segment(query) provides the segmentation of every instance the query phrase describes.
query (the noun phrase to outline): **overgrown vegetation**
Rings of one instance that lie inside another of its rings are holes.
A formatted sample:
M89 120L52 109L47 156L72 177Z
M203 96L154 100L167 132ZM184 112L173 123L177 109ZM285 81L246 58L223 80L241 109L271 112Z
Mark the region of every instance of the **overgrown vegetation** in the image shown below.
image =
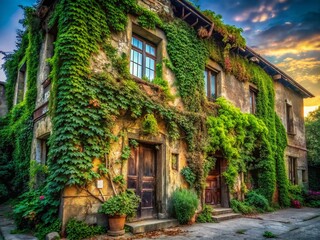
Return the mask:
M270 207L270 205L267 199L262 195L253 190L250 190L246 195L245 201L241 201L234 199L231 200L231 206L233 210L234 211L238 213L249 214L259 212L261 213L274 210Z
M320 134L320 107L317 108L317 109L310 113L309 114L305 120L307 148L308 148L307 156L309 169L309 185L310 189L315 190L320 190Z
M208 205L204 205L201 212L197 217L196 221L199 223L209 223L213 222L212 215L213 211L214 211L212 206Z
M43 228L50 228L56 219L62 190L67 186L77 186L84 190L93 180L109 175L112 169L103 163L110 161L110 144L122 141L123 145L121 158L114 163L122 165L120 175L109 177L120 189L127 188L122 167L131 152L125 137L127 130L124 126L119 136L113 133L114 123L121 118L133 122L141 122L143 134L156 135L159 131L158 123L163 121L170 140L182 139L188 144L188 166L182 169L182 174L190 185L199 195L204 188L206 176L215 163L214 154L219 150L228 161L228 168L223 174L232 193L238 175L243 173L249 179L257 192L248 195L248 200L259 209L267 211L277 185L279 192L279 201L282 206L289 206L288 187L283 158L286 141L285 131L274 110L274 93L272 79L259 67L233 54L231 47L242 47L245 43L240 34L241 30L223 25L220 17L209 12L205 13L214 19L220 32L225 38L221 45L212 38L204 40L197 38L197 32L185 23L179 20L164 22L154 13L138 5L136 1L127 0L111 1L94 0L84 1L60 0L50 20L50 28L57 23L58 29L53 57L48 60L51 66L50 115L52 119L53 129L49 141L48 175L46 181L36 191L32 189L23 195L14 212L19 228L36 228L40 222L44 222ZM31 9L26 9L26 33L20 36L19 49L12 55L7 57L5 67L8 78L8 93L10 113L6 118L0 120L0 150L7 153L0 155L0 179L9 184L0 184L0 198L4 199L10 193L18 193L26 188L29 178L28 174L32 132L32 114L34 109L36 93L36 79L41 38L39 20L35 18ZM124 32L128 21L128 13L136 16L141 27L152 29L158 27L164 30L168 41L167 48L170 59L164 59L157 67L157 77L152 84L160 86L155 98L139 88L138 84L132 80L128 70L128 58L125 53L119 54L110 42L111 33ZM232 73L241 81L250 81L258 87L257 112L256 116L242 113L230 103L221 97L215 103L207 102L204 92L203 71L209 57L220 63L227 73ZM198 200L196 194L187 190L177 190L173 195L173 202L177 217L181 223L186 223L194 213L198 205ZM28 72L28 88L26 99L21 103L12 107L13 94L18 68L24 58L26 60ZM167 103L173 99L167 82L162 75L164 65L173 71L176 78L176 85L186 110L178 110ZM111 67L114 72L92 72L90 64L93 55L103 50L110 62L105 68ZM96 232L75 221L71 221L69 227L70 239L80 229L84 232ZM242 212L256 211L250 208L249 202L242 203L232 199L232 206ZM100 159L101 163L96 171L93 167L93 159ZM206 208L202 219L208 220L210 209ZM242 195L248 191L243 183ZM129 146L137 146L132 140ZM37 170L32 166L31 173Z
M72 219L70 220L69 220L66 226L66 231L68 239L73 240L79 240L91 237L96 235L100 235L106 232L106 229L100 226L91 226L82 221L76 220L77 219Z
M191 190L185 189L178 189L173 192L172 196L172 200L173 212L180 224L184 224L188 223L195 214L195 212L198 206L199 202L198 198L195 192Z

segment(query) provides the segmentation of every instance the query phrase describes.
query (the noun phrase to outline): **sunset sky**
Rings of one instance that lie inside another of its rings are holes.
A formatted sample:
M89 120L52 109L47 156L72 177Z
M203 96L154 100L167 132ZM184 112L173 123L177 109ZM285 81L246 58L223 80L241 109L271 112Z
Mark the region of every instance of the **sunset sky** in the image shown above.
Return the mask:
M240 27L244 30L243 34L247 41L247 45L255 50L264 57L284 71L317 97L305 100L305 106L307 110L320 105L320 0L215 0L207 1L203 0L193 1L200 6L201 9L209 9L222 16L225 23ZM15 41L16 29L21 28L18 22L23 16L22 10L17 5L25 5L29 6L35 3L35 0L0 0L1 5L0 12L0 50L7 52L12 51L15 47ZM0 74L0 81L4 81L5 77L1 69ZM2 64L2 55L0 54Z

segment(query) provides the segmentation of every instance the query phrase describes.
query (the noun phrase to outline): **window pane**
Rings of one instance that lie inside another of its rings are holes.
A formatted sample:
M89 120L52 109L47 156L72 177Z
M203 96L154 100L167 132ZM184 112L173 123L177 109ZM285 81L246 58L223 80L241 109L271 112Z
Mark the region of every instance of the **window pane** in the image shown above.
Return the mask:
M130 65L130 74L134 75L133 74L133 62L131 60Z
M213 73L211 73L210 83L211 97L216 98L216 88L215 84L216 80L216 75Z
M154 56L155 56L155 48L151 46L148 44L146 44L146 52Z
M155 70L155 60L154 59L150 59L150 69Z
M138 65L138 71L136 76L140 78L142 78L142 66L140 65Z
M205 93L207 97L208 95L208 83L207 85L208 77L208 73L206 69L204 72L204 81Z
M151 70L150 71L150 75L149 78L151 82L154 78L154 74L155 72Z
M151 58L147 57L146 58L146 67L152 69L150 70L155 70L155 60Z
M142 49L142 45L143 45L142 41L141 41L138 39L134 37L132 37L132 45L140 49Z

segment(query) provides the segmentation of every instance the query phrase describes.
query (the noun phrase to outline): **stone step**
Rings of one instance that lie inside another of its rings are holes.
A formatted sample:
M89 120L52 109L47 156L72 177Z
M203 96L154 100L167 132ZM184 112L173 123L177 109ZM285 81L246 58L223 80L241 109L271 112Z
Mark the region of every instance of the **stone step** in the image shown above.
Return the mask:
M127 223L125 224L130 230L133 234L142 233L164 229L177 226L179 225L178 221L175 219L152 219L150 220L145 220L131 223Z
M241 214L235 213L226 213L228 214L223 214L212 216L212 218L215 222L219 222L232 219L241 217Z
M233 213L233 210L230 208L214 208L214 212L213 210L212 215L215 215L213 216L218 215L230 213Z

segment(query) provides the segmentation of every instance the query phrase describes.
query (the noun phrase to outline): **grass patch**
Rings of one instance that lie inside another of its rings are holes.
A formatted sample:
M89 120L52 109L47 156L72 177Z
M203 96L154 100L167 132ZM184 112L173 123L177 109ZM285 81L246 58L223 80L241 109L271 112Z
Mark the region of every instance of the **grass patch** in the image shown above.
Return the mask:
M246 229L240 229L235 232L238 234L246 234L244 233L248 230Z
M263 235L263 237L268 238L276 238L277 236L273 233L269 231L265 231Z

